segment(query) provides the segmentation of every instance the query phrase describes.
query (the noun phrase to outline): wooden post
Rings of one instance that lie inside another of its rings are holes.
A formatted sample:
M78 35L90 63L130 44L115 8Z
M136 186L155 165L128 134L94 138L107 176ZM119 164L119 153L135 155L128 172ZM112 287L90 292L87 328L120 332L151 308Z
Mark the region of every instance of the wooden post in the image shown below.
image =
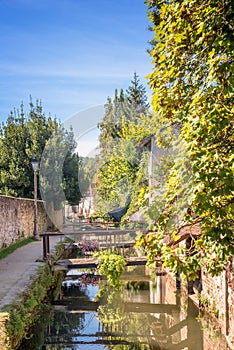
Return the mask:
M47 257L50 253L50 246L49 237L48 235L44 235L43 238L43 258L46 259L47 259Z
M224 319L225 335L227 336L229 333L229 313L228 296L228 287L227 270L227 266L224 272L224 305Z
M64 234L60 232L46 232L42 234L39 235L43 238L43 258L46 259L47 259L48 255L50 255L50 236L63 236Z
M114 250L116 247L116 234L114 232Z
M39 240L38 229L38 216L37 199L37 172L35 169L34 174L34 230L33 234L35 239Z

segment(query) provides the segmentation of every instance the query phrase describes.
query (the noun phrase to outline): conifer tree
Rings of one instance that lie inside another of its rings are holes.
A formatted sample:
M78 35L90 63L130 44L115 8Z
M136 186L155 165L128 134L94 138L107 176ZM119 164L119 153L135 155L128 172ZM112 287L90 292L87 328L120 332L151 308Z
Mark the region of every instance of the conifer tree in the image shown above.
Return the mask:
M145 112L149 107L147 100L146 90L144 86L140 83L140 81L139 77L135 71L132 81L131 79L131 84L126 91L126 96L129 103L131 107L135 109L139 112Z

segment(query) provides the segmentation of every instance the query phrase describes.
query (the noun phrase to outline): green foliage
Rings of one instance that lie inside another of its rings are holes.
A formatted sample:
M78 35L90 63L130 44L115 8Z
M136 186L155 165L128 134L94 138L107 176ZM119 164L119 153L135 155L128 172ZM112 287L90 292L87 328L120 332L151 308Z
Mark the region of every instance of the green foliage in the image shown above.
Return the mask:
M149 158L147 153L143 153L140 160L138 164L137 171L135 171L134 177L131 186L131 200L127 213L123 216L122 221L123 221L128 218L131 214L133 214L142 208L146 207L148 204L148 195L149 191L148 176L148 166Z
M142 114L146 114L148 110L148 106L146 92L144 86L140 82L138 75L135 73L130 85L125 94L121 88L119 94L117 90L115 90L115 95L113 101L109 96L105 105L105 113L102 121L99 125L100 131L101 129L100 140L101 155L105 162L112 153L113 145L115 146L118 145L118 140L121 136L123 125L123 116L127 122L131 122L136 125L138 117Z
M98 164L99 159L98 156L96 156L92 158L86 157L80 157L79 170L79 184L80 192L84 195L86 194L89 189L89 185L92 183L96 183L96 175Z
M206 266L207 270L213 274L219 274L225 267L229 259L234 253L234 181L233 154L234 144L233 73L234 69L233 56L234 42L233 37L234 19L234 8L231 0L223 1L175 0L171 1L146 0L154 36L150 53L152 57L153 71L149 76L149 81L152 91L152 107L155 115L152 119L156 129L158 117L166 125L179 125L180 129L179 143L173 145L174 155L171 166L165 168L163 191L157 195L149 209L149 214L155 233L145 239L143 244L147 253L151 256L160 254L166 266L175 272L180 272L195 277L195 272L202 266ZM178 248L177 243L184 228L192 232L199 225L201 233L199 239L192 239L190 247ZM167 138L157 138L158 145L168 148ZM170 243L165 243L169 239Z
M143 183L143 178L138 174L141 152L136 146L136 139L132 137L133 130L137 130L135 128L139 121L144 119L140 117L143 112L146 118L148 108L145 88L140 83L138 75L135 73L130 85L125 94L121 89L119 95L116 89L113 102L109 97L105 106L105 114L102 122L99 126L101 130L100 139L100 145L101 153L98 172L97 208L99 212L101 207L104 214L105 208L107 212L118 207L123 207L130 204L131 197L136 190L135 181ZM129 125L131 125L131 131L129 131Z
M8 195L24 197L32 197L33 191L33 184L31 180L33 177L33 173L31 163L30 164L31 159L29 155L30 141L30 131L26 125L27 122L23 110L23 106L21 106L21 113L14 116L13 113L8 117L7 122L0 127L0 193Z
M143 340L143 336L150 334L150 330L152 325L152 320L149 315L145 313L129 312L126 307L129 301L131 303L132 299L138 292L135 288L126 290L123 287L119 289L104 285L101 284L97 298L99 301L100 305L98 309L98 317L103 325L103 331L109 334L110 326L113 335L109 335L109 340L113 340L113 344L115 345L108 345L108 348L113 349L124 349L145 350L153 347L147 343L147 345ZM134 335L134 341L130 344L125 345L126 339L128 342L128 335ZM124 334L121 335L120 330L124 330ZM114 344L117 340L121 345Z
M72 131L65 131L57 120L50 117L46 117L42 109L41 103L38 100L35 107L31 99L28 117L26 115L22 104L19 111L15 111L11 113L6 122L1 125L0 130L0 193L19 197L33 198L34 189L33 182L33 171L31 163L31 159L36 156L40 164L45 148L51 147L48 157L44 163L45 167L52 169L51 174L47 174L48 176L53 175L52 177L55 181L55 191L54 203L58 203L58 198L60 199L60 193L64 191L66 198L70 204L77 204L81 198L78 183L78 165L79 161L78 157L74 152L76 146ZM48 192L53 191L51 183L48 186L48 180L43 179L42 182ZM61 159L62 156L63 163L61 166L62 171L56 167ZM60 147L66 152L64 155ZM38 195L40 199L40 193ZM55 152L56 147L57 153Z
M119 322L123 322L126 318L126 314L124 308L124 304L121 298L120 297L120 289L112 288L108 288L108 294L104 305L100 305L98 309L98 317L100 321L101 321L103 325L108 324L115 324ZM106 292L106 287L104 291Z
M119 195L129 193L129 186L130 186L135 174L136 168L135 164L129 163L131 162L126 161L124 157L117 158L112 156L109 161L105 163L99 171L99 180L102 185L98 187L98 192L101 196L103 198L109 201L111 201L119 197ZM126 196L124 200L126 201Z
M55 209L59 209L64 201L67 200L69 204L77 204L81 197L78 184L78 177L79 159L77 155L73 153L76 146L72 130L68 131L61 126L59 126L52 134L46 144L41 158L40 175L40 189L43 199L49 204L53 203Z
M121 117L125 114L126 104L125 96L123 95L123 91L121 88L119 95L116 89L115 94L113 101L108 97L106 104L104 105L105 111L104 117L102 122L98 125L101 130L99 140L100 138L100 143L101 157L104 163L111 156L113 148L118 142L119 134L121 131Z
M140 83L140 81L139 77L135 71L133 78L133 80L131 80L131 84L126 91L126 96L128 104L128 113L124 115L129 115L129 119L135 122L138 116L143 113L143 114L147 113L149 106L147 99L146 90L144 86Z
M120 286L120 277L124 271L124 268L126 264L125 258L121 255L115 254L109 251L102 251L104 252L100 252L93 254L95 255L93 256L98 258L98 269L99 273L104 275L106 276L110 286L115 287Z
M65 195L66 198L70 206L71 205L77 205L82 197L79 186L79 176L78 178L80 164L78 154L73 153L69 152L66 157L63 166L63 187Z

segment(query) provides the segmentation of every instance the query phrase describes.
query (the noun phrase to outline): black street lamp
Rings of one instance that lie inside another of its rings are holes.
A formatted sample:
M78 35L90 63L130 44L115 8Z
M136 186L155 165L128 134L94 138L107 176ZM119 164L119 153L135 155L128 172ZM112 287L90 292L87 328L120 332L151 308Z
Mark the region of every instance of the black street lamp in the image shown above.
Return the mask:
M36 157L34 157L31 162L34 173L34 229L33 234L35 239L39 240L38 228L37 215L38 217L37 208L37 171L39 171L39 163Z

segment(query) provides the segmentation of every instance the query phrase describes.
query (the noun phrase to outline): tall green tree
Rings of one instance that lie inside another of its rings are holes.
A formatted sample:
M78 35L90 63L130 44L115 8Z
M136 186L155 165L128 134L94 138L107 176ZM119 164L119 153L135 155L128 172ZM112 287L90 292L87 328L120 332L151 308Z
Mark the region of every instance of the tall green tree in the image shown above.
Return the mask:
M74 150L75 144L72 131L66 131L61 126L56 130L55 130L47 142L41 158L40 167L40 189L43 200L45 200L49 206L53 205L55 209L59 209L66 200L71 205L78 204L81 197L78 181L79 157L73 152Z
M20 107L20 110L12 112L5 123L1 124L0 133L0 193L19 197L33 198L34 189L33 182L33 173L31 160L35 155L41 164L42 156L45 149L50 143L53 144L53 134L60 137L54 145L58 152L54 159L61 159L59 152L60 142L65 151L61 170L53 166L53 162L49 165L54 175L57 171L61 173L58 186L61 190L65 192L65 196L70 204L78 204L81 197L78 184L78 157L75 153L76 144L74 140L73 132L64 130L61 125L57 120L50 117L46 117L43 112L41 102L36 101L36 106L30 99L30 109L28 115L25 114L23 103ZM44 159L44 165L49 163L49 159ZM51 188L46 190L53 192L53 186L51 182ZM53 198L57 198L56 194ZM38 194L40 196L40 190Z
M99 157L97 154L96 156L91 158L87 157L80 157L79 177L79 187L83 197L85 195L89 189L90 184L92 183L96 183L97 179L96 178L97 169L99 161Z
M41 156L45 147L46 143L51 136L53 132L59 128L59 123L56 118L52 119L49 115L48 118L43 111L43 109L41 101L37 100L35 106L30 96L29 111L27 121L27 128L29 129L31 146L30 144L30 157L37 156L39 160Z
M123 89L120 89L119 94L116 88L113 101L109 96L105 105L105 113L103 117L103 121L98 125L101 131L100 136L100 146L103 157L105 153L110 154L113 148L113 145L118 143L120 137L122 132L123 117L126 122L132 122L136 124L141 113L147 114L149 106L147 102L146 88L140 83L139 77L135 72L132 80L130 85L126 91L126 93L124 93Z
M109 202L109 210L117 206L123 206L129 203L133 189L133 186L140 162L140 155L139 150L135 146L136 142L129 137L127 125L130 124L134 126L138 123L139 118L142 113L146 116L147 111L146 96L145 90L136 73L126 93L121 89L119 93L116 89L113 102L109 97L105 106L105 114L102 122L99 126L101 130L100 139L100 147L101 151L100 162L98 173L98 193L102 200Z
M30 138L30 133L26 125L26 119L23 110L22 104L20 112L11 113L6 122L1 125L0 150L0 193L3 194L22 197L32 196L33 190L33 184L31 179L33 179L33 172L28 153L31 145Z
M135 72L132 81L131 79L131 84L126 91L126 96L129 104L133 111L138 114L146 112L149 107L148 100L146 93L146 88L140 82L139 76L138 76L136 72Z
M79 178L79 174L81 165L79 159L79 157L77 153L69 152L66 157L63 166L63 185L65 196L69 205L78 205L81 199L82 195L80 188Z
M108 96L105 106L104 104L105 111L102 122L98 125L101 131L99 139L100 141L100 147L102 159L104 161L110 157L112 153L114 147L118 142L120 135L121 130L122 118L125 114L127 110L126 100L126 96L124 94L123 89L120 89L120 93L116 88L113 100Z

